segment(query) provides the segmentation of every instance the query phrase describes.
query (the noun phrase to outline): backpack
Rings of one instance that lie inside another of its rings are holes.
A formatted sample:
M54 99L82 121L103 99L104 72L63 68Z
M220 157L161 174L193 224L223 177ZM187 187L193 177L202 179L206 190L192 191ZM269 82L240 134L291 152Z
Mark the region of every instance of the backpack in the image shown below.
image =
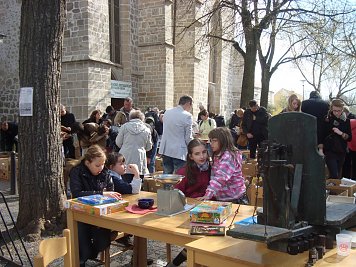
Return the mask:
M200 120L199 122L199 126L200 128L203 122L203 120ZM209 126L211 126L211 118L208 118Z
M220 115L218 115L214 117L214 119L216 122L216 126L219 127L224 127L225 125L225 121L224 116Z
M106 142L107 142L107 147L111 148L113 151L118 152L119 150L119 149L116 144L116 138L118 134L119 130L119 127L115 126L111 126L109 132L108 138Z

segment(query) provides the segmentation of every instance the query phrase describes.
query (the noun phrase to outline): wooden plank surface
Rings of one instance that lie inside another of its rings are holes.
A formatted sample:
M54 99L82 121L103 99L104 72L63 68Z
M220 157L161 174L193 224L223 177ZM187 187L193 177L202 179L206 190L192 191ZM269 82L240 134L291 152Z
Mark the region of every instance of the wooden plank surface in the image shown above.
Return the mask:
M284 267L305 266L308 259L308 251L295 255L290 255L286 253L271 250L267 249L265 244L252 241L237 239L225 236L227 237L206 237L192 242L186 245L188 252L188 267L196 267L199 263L209 267L220 267L259 266L273 266ZM321 267L327 266L338 267L347 267L356 266L356 250L352 250L350 255L346 257L338 256L335 248L327 251L323 259L317 261L314 266Z

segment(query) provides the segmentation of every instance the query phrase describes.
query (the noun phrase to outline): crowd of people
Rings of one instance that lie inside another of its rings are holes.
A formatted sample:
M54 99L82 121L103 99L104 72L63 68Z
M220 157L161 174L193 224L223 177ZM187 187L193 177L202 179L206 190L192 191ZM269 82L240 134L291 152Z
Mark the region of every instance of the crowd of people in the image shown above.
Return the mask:
M219 116L215 118L201 105L197 120L190 112L193 105L192 97L185 95L180 98L177 106L162 112L155 108L149 108L145 113L133 107L133 100L129 97L125 99L123 108L116 110L111 106L107 107L103 115L100 110L94 110L88 119L83 122L76 121L75 116L66 110L65 106L60 106L61 124L64 156L68 158L75 158L75 146L79 144L82 152L81 162L70 171L70 186L72 197L76 197L97 194L103 194L118 197L122 194L139 194L144 174L155 172L155 158L158 152L163 161L163 173L168 174L178 173L184 176L183 180L175 186L187 196L203 200L227 201L240 204L248 204L244 179L242 172L242 155L239 149L249 149L251 159L256 158L256 151L263 141L268 139L268 122L271 116L264 107L258 105L257 100L249 100L248 108L235 110L227 126L222 125L223 119ZM330 178L346 177L356 179L356 119L340 99L334 99L329 103L321 99L319 92L313 91L309 99L302 101L294 94L288 98L288 105L280 112L302 112L315 116L317 123L317 148L321 156L324 156ZM82 267L88 259L96 258L99 252L109 245L111 231L80 223L78 227L80 259ZM9 136L17 135L17 126L4 120L1 125L1 140L7 140L9 146L15 147L15 140L9 142ZM186 252L184 250L172 261L166 265L171 267L178 266L184 261ZM3 139L4 132L8 135ZM127 175L132 177L126 180Z

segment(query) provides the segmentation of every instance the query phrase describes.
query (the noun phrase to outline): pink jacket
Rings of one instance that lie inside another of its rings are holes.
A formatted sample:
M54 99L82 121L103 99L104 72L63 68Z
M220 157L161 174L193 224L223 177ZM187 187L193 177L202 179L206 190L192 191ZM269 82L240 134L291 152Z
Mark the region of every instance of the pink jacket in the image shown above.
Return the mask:
M246 189L242 172L242 156L240 152L236 152L235 159L230 151L226 151L220 156L215 158L212 166L210 182L205 194L209 199L215 199L219 201L230 201L235 200L239 198L245 193Z

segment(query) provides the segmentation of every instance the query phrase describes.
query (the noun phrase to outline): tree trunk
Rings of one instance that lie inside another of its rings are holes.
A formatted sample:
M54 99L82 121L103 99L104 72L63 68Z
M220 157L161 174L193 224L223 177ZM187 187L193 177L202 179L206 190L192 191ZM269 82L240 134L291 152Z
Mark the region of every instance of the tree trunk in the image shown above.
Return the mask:
M65 17L65 0L34 0L30 1L22 1L20 39L19 75L21 87L33 87L33 117L19 117L19 212L17 220L18 227L28 233L38 234L43 227L44 220L51 220L60 218L63 212L64 188L62 173L63 169L62 144L60 137L60 119L59 114L61 59L63 36L63 29Z
M272 75L270 71L266 68L265 67L262 71L261 84L261 93L260 106L262 106L266 108L268 108L268 98L269 94L270 80Z
M243 55L244 59L244 69L242 85L240 107L248 107L248 102L254 98L254 89L255 85L254 83L255 75L255 71L257 52L257 45L258 45L262 30L257 26L253 26L252 22L254 18L252 14L248 9L250 4L249 1L243 0L241 3L241 19L244 33L245 41L245 54L240 48L239 52Z
M244 65L243 82L242 80L241 96L240 107L248 107L248 102L253 99L254 99L254 88L255 70L256 62L257 50L256 46L252 42L250 45L246 45L246 53L244 59L245 60Z

